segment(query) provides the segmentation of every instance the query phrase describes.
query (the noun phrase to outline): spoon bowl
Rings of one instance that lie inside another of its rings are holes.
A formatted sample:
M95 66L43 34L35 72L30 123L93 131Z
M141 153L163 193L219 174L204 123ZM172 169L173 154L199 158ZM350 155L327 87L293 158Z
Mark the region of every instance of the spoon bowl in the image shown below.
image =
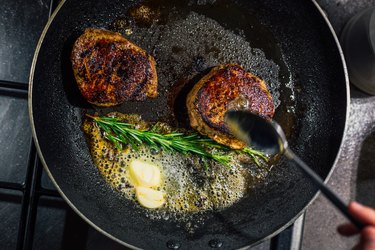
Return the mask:
M279 153L283 153L288 146L288 141L287 143L286 137L280 125L274 121L267 119L253 113L244 111L228 111L225 116L225 120L229 127L232 133L239 139L243 141L248 145L250 145L255 149L263 151L263 152L271 155Z

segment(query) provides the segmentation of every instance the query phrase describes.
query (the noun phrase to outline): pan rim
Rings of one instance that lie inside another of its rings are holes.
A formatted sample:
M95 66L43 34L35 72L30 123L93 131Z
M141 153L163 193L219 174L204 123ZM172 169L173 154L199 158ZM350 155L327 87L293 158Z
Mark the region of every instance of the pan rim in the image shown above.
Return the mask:
M56 188L58 192L68 205L72 208L74 212L78 214L82 219L96 230L101 233L113 240L127 247L134 249L140 249L117 238L112 235L98 226L86 217L70 200L63 192L50 171L45 160L39 144L38 139L35 128L32 105L32 91L34 74L37 60L39 52L45 36L49 28L55 17L66 1L67 0L62 0L58 5L48 20L46 25L43 30L38 42L34 55L31 67L29 79L28 100L28 104L29 116L33 139L37 150L38 155L42 163L43 167L51 181Z
M117 238L98 226L84 215L70 200L64 193L52 175L45 160L39 144L34 122L32 104L32 94L34 74L38 56L46 34L52 22L66 1L67 0L62 0L56 8L47 22L42 32L36 47L31 66L29 79L28 98L28 107L30 124L32 132L32 136L37 150L38 155L42 163L43 167L51 181L63 199L73 210L76 213L87 223L99 232L122 245L135 249L141 249ZM329 29L337 47L344 72L346 92L346 107L345 122L343 132L339 146L339 149L331 168L323 182L327 184L333 173L339 160L339 157L342 152L343 143L347 133L350 110L350 99L349 76L343 51L336 33L325 12L317 2L316 0L308 0L312 2L324 20ZM240 248L243 249L257 245L275 236L284 230L296 221L316 199L319 195L321 191L317 191L315 195L312 198L297 215L292 218L291 220L269 235L247 246Z

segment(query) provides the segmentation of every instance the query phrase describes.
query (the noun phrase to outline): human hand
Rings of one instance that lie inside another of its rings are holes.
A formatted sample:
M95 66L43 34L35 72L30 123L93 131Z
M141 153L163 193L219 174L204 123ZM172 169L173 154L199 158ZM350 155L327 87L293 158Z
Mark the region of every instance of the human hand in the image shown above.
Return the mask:
M367 207L356 202L351 202L348 207L350 213L356 218L367 226L360 231L352 223L348 223L338 226L337 230L341 235L346 236L351 236L360 233L360 240L357 245L353 247L353 250L375 250L375 210L369 207Z

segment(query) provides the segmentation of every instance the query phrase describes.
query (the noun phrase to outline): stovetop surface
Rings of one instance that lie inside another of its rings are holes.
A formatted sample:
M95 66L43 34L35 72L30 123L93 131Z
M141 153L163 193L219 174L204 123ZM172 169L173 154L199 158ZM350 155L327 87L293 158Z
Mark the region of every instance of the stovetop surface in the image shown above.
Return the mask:
M74 213L60 197L39 162L33 145L28 115L27 100L28 79L33 55L40 35L52 11L57 6L57 0L2 0L0 11L0 143L0 220L2 225L0 229L0 249L123 249L125 248L96 231ZM371 158L371 150L375 148L375 136L367 137L374 131L375 111L375 99L351 86L351 111L347 133L339 161L329 183L345 200L356 199L375 207L375 198L369 198L371 184L358 184L359 177L372 175L365 166L375 163ZM323 197L319 196L306 212L303 232L302 249L346 249L354 243L355 239L344 239L337 235L335 228L339 222L344 221L343 217L331 207ZM343 26L351 16L363 9L375 5L375 1L365 0L350 1L344 0L317 0L326 12L335 30L339 34ZM293 231L297 232L296 228L291 227L272 240L260 244L252 249L291 249Z

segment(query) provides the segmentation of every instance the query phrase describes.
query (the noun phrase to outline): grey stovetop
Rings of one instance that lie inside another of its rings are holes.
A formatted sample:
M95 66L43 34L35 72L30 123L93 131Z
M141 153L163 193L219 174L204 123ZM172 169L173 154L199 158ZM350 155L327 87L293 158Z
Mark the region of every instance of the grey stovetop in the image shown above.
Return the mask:
M340 155L339 160L331 177L328 183L331 188L339 194L345 201L356 200L370 206L375 207L375 160L373 156L375 152L375 97L367 95L351 85L351 94L350 115L347 129ZM302 243L302 249L350 249L357 242L357 237L349 238L344 238L337 234L336 229L337 225L346 221L342 215L334 209L330 203L320 194L318 197L308 209L305 216L305 220L304 235ZM346 22L354 15L362 10L375 5L375 0L317 0L321 7L324 9L338 36Z

